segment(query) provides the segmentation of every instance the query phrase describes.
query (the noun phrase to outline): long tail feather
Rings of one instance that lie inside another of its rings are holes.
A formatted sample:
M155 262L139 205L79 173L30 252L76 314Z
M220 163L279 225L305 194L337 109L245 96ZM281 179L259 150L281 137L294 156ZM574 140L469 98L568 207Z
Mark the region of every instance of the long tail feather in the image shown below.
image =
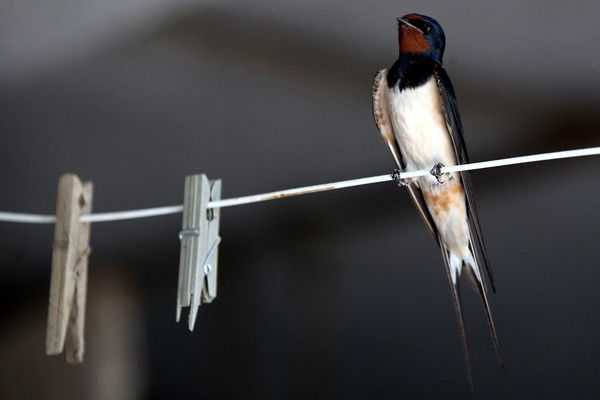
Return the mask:
M485 314L492 339L497 359L503 372L504 377L506 386L509 391L511 390L510 380L505 366L500 348L498 337L495 325L493 318L491 314L491 309L489 303L485 286L481 279L481 275L479 271L479 276L476 275L475 283L476 283L478 291L479 292Z
M442 240L438 238L444 261L446 268L447 275L453 299L453 302L461 340L463 349L463 354L467 379L470 391L474 393L474 388L472 376L472 372L465 327L459 290L459 281L454 279L453 280L449 256L449 252Z

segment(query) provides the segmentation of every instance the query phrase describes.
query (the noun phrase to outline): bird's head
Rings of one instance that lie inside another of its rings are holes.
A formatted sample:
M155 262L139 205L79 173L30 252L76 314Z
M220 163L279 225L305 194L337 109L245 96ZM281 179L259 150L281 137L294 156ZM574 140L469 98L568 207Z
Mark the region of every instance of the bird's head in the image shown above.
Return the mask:
M441 63L445 47L445 35L443 29L437 21L430 17L414 13L408 14L398 19L398 32L399 50L400 54L406 54L408 53L422 55L430 57Z

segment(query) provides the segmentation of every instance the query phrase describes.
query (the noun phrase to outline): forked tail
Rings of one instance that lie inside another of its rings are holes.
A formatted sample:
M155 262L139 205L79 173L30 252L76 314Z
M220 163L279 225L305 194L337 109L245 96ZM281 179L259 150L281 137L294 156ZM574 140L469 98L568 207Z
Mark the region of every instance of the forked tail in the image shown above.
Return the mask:
M470 390L473 391L473 380L464 321L460 293L460 276L463 268L471 278L475 290L479 293L492 339L497 359L503 372L506 386L509 391L511 391L509 378L505 367L500 349L498 337L495 325L492 317L486 289L481 270L477 261L477 256L473 257L471 253L463 260L451 253L445 245L442 239L439 238L440 247L442 251L452 295L461 339L463 348L467 378Z

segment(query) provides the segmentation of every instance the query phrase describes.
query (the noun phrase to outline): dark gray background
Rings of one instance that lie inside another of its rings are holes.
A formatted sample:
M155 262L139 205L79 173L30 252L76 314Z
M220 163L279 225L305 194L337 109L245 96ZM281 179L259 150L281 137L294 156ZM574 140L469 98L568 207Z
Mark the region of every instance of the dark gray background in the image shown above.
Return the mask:
M388 173L394 165L372 121L370 90L376 69L391 65L397 55L395 17L414 11L435 16L447 31L446 63L458 93L470 157L474 161L598 145L600 94L599 3L581 0L572 2L381 1L255 2L62 1L8 0L0 8L0 210L54 214L57 178L71 171L95 183L94 209L99 212L182 203L184 175L201 172L223 180L223 197ZM452 304L439 252L404 191L388 183L222 210L218 297L213 304L201 307L194 334L174 322L180 216L96 224L92 228L86 363L68 367L61 357L45 357L44 344L53 226L0 223L2 313L0 317L0 398L208 398L463 398L468 396ZM515 398L593 399L600 395L599 255L598 158L584 158L486 170L473 173L480 216L499 291L491 301ZM466 291L464 298L477 395L482 398L507 398L477 297Z

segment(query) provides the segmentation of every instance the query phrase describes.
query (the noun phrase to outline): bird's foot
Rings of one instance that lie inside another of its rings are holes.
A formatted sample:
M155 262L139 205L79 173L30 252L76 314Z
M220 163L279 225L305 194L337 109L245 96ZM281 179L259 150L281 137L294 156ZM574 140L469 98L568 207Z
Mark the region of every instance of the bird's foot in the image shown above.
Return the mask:
M406 187L410 183L408 179L404 178L401 178L401 173L400 169L394 169L392 174L391 175L392 178L396 184L400 187Z
M443 184L445 183L452 178L449 174L445 174L441 172L442 168L446 167L445 166L444 164L440 163L436 163L430 171L430 174L436 178L439 184ZM444 176L446 176L445 180Z

